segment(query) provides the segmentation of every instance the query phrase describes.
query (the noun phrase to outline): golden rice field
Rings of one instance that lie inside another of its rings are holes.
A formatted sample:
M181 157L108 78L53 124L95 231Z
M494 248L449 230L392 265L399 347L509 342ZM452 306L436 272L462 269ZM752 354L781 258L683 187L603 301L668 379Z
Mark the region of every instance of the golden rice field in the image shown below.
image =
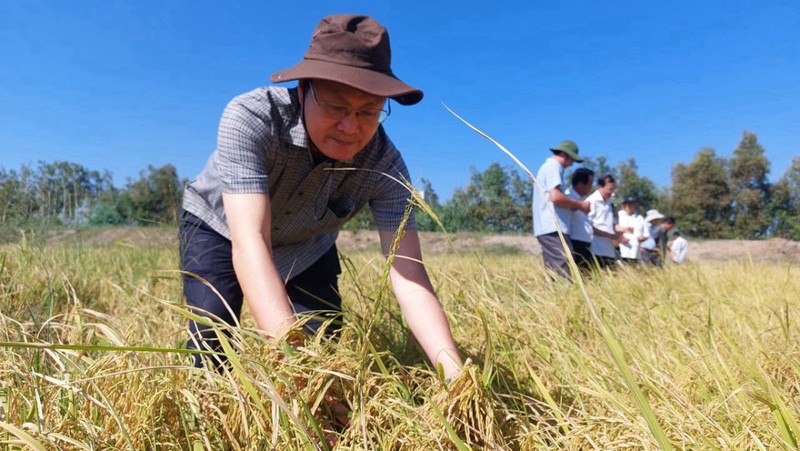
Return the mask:
M661 271L622 271L585 280L585 287L547 282L539 257L503 249L461 253L452 250L425 257L461 350L471 361L458 379L446 387L407 332L386 282L381 257L370 251L342 252L345 270L341 282L347 320L339 345L315 339L299 349L267 341L252 331L253 321L245 315L243 327L231 341L232 366L228 372L214 373L188 367L182 328L188 314L183 308L175 245L125 243L40 245L25 243L0 245L0 449L160 449L325 450L331 442L340 450L381 450L552 449L556 450L683 449L756 450L797 449L800 430L800 267L747 261L671 266ZM335 420L330 400L343 400L353 408L348 425Z

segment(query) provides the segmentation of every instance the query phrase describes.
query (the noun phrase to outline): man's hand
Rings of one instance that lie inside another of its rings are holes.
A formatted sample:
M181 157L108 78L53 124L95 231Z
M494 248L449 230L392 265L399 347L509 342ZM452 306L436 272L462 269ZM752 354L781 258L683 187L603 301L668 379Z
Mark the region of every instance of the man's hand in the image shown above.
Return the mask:
M579 210L586 214L588 214L590 211L590 203L586 201L581 201L580 204Z

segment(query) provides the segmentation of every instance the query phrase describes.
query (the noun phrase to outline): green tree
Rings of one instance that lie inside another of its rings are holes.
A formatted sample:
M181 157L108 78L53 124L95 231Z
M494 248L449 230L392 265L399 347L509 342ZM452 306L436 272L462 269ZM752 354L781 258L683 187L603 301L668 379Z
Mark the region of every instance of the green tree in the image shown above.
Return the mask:
M456 190L450 200L445 206L442 219L448 231L466 230L496 233L503 232L524 232L530 229L531 222L530 201L531 186L522 180L516 170L512 168L507 172L497 163L493 163L482 173L473 169L469 185L465 188Z
M0 168L0 225L5 225L9 224L17 219L21 216L20 206L21 198L25 194L22 188L20 178L15 170L7 171L3 168Z
M767 206L769 202L771 188L768 179L770 164L764 153L764 149L757 141L756 134L745 131L739 144L734 151L734 155L730 162L730 180L732 195L732 231L735 237L739 238L752 239L762 237L767 232L770 221Z
M342 229L350 231L365 230L377 230L377 224L371 211L368 205L367 205L357 213L344 225Z
M83 223L86 219L86 211L90 210L92 205L102 193L111 188L111 175L107 170L103 173L91 170L79 164L65 161L48 162L40 161L35 179L37 188L35 194L38 205L38 215L44 224L59 223L77 225Z
M124 225L125 219L119 211L114 203L100 202L93 206L89 214L89 224L94 226L111 225Z
M714 150L710 148L704 148L699 151L692 162L688 164L680 163L674 166L672 173L672 211L681 225L690 235L705 238L723 238L728 236L731 216L731 191L728 184L727 165L725 160L717 157Z
M611 166L608 162L606 156L600 156L595 160L587 156L582 164L582 166L593 171L595 175L595 179L605 175L612 175L615 179L619 179L620 175L618 169ZM573 165L572 170L566 172L564 178L567 181L571 180L571 175L575 168Z
M795 157L786 172L781 178L773 187L771 199L768 209L771 220L769 228L772 235L789 239L800 240L800 157Z
M421 181L422 189L420 190L421 196L434 213L441 220L443 210L442 206L439 202L438 194L434 190L430 181L424 178ZM415 216L418 230L423 231L439 231L440 229L439 225L428 215L420 209L416 209Z
M636 199L638 204L638 208L642 210L646 210L654 207L658 199L658 192L655 183L647 177L642 177L638 175L638 167L634 158L630 158L626 161L621 163L617 166L617 172L619 176L617 180L617 187L615 195L618 199L623 199L627 197L632 197Z
M168 164L157 168L148 164L147 172L141 171L140 178L134 181L129 181L125 190L121 195L119 209L123 212L123 216L140 224L177 224L177 216L180 209L182 197L181 184L174 166Z

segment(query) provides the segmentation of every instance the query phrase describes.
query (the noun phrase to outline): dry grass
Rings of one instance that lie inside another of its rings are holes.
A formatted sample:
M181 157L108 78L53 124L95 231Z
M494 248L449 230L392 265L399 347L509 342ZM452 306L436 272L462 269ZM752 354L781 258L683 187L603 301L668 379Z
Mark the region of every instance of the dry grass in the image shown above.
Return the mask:
M182 348L184 320L176 250L165 247L61 245L5 245L0 251L0 448L85 449L325 449L325 435L336 434L339 449L660 449L577 286L547 282L539 257L497 253L431 256L426 261L463 352L472 362L457 381L445 387L408 334L384 281L382 259L370 252L345 255L341 286L348 320L339 345L313 340L299 350L265 341L248 329L254 325L249 317L229 345L237 350L231 371L219 374L189 368ZM800 373L799 316L800 267L733 261L727 264L674 266L662 271L626 271L590 278L585 286L600 316L622 347L627 365L671 444L680 449L794 449L800 436ZM328 409L330 399L344 399L354 409L348 426L341 426Z

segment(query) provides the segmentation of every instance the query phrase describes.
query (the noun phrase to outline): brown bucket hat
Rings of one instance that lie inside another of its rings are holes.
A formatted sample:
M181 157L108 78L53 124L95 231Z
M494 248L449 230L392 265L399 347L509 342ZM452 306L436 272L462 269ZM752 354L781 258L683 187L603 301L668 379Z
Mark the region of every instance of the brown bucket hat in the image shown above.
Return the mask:
M301 79L322 79L338 82L377 96L391 98L403 105L412 105L417 103L423 98L423 92L400 81L391 70L391 53L388 33L386 29L371 17L360 15L332 15L321 19L312 36L311 41L302 61L293 67L271 74L270 81L277 83Z

